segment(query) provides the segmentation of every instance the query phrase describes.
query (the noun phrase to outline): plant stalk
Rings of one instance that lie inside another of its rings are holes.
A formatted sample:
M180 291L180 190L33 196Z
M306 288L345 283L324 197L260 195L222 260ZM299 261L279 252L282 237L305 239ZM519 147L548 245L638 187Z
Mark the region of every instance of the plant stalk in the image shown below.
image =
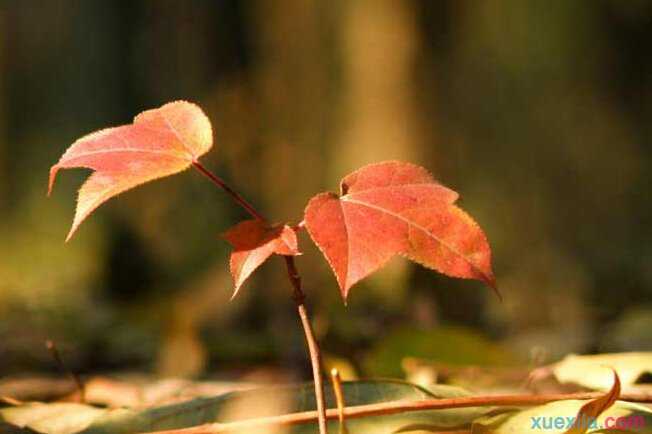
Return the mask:
M305 304L305 295L302 289L301 279L295 264L294 257L290 256L284 256L288 277L293 289L293 296L304 332L310 357L315 389L315 395L317 407L317 414L320 434L327 434L327 426L326 411L321 363L321 352L311 324ZM236 203L244 209L253 217L263 222L267 221L246 199L226 184L226 182L203 166L199 161L193 161L192 165L201 173L209 179L217 186L226 192L231 198Z
M216 185L227 193L231 198L235 202L247 211L250 215L259 220L266 221L266 220L255 208L238 193L230 187L219 177L208 170L198 161L193 161L193 166L201 173L211 180Z
M67 368L60 354L56 345L52 340L48 339L46 342L46 347L50 352L55 361L62 372L66 373L71 379L74 383L76 387L78 395L78 399L80 403L85 403L85 386L83 382L77 373Z
M324 388L321 369L321 354L317 339L315 337L305 304L305 295L302 289L301 279L295 264L294 257L290 256L284 256L289 279L293 287L293 295L302 324L310 355L314 380L315 395L318 415L320 416L318 421L320 433L327 434L326 411L324 393Z

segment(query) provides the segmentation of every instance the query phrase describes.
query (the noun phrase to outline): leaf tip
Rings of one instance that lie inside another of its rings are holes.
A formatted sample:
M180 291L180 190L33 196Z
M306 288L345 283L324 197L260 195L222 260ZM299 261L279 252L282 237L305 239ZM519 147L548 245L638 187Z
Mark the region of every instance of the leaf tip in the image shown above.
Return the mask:
M338 283L340 286L340 292L342 297L343 303L346 307L348 304L348 297L350 289L352 285L345 285L347 284L342 285L339 281L339 277L338 279Z
M64 243L68 243L72 238L75 232L76 228L74 227L72 228L71 228L65 239Z
M488 285L493 291L501 303L505 300L502 294L498 288L495 277L494 277L492 273L490 276L486 276L482 279L486 285Z
M612 392L616 397L617 400L620 395L621 389L621 382L618 374L616 370L612 368L612 370L614 377L614 383L612 387Z
M240 285L236 283L236 285L234 291L229 300L229 302L232 302L235 298L239 292L241 285Z
M66 237L65 242L66 243L70 241L77 230L83 220L84 219L79 217L78 213L76 213L73 223Z
M48 189L47 194L48 198L51 195L54 185L57 173L59 169L59 167L57 163L50 168L48 184Z

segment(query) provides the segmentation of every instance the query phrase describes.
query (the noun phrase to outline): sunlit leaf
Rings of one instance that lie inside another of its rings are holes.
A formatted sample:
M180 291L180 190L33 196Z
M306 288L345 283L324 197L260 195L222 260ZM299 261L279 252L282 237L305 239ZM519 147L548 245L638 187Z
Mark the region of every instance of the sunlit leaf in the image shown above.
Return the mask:
M212 147L212 131L210 121L197 105L182 100L166 104L159 108L146 111L135 117L133 124L104 129L84 136L71 145L58 162L50 169L49 192L52 190L58 170L68 168L92 168L95 172L87 179L79 191L75 216L67 240L71 237L84 219L105 201L129 189L152 180L174 174L186 169Z
M491 266L491 251L485 235L469 215L453 204L458 197L456 193L436 182L424 168L403 162L390 161L366 166L346 176L341 182L339 196L332 193L322 193L312 198L305 211L305 219L307 230L328 261L336 276L343 298L347 297L350 289L354 284L380 268L395 255L400 254L424 266L453 277L479 279L495 289L495 281Z
M614 370L618 375L624 387L635 384L642 375L652 373L652 352L633 352L629 353L616 353L592 355L570 355L554 365L553 373L560 383L574 383L591 389L602 390L608 390L612 384L611 378L608 374L610 370Z
M294 230L287 225L268 227L261 220L247 220L239 223L225 232L223 236L233 247L230 259L230 270L235 286L233 297L237 295L242 285L249 276L273 254L294 256L299 254L296 234Z

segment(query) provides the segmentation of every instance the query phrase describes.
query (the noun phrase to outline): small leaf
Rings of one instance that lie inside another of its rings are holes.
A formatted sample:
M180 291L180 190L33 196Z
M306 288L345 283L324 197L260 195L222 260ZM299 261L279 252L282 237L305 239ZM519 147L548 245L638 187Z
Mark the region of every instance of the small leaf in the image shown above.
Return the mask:
M298 250L297 237L295 231L287 225L279 225L272 227L268 227L261 220L246 220L229 229L223 236L234 248L230 260L230 269L235 288L232 298L236 296L245 280L273 254L292 256L300 254Z
M453 277L479 279L495 289L495 281L491 266L491 251L485 235L471 217L453 204L458 197L457 193L437 183L424 168L403 162L390 161L366 166L345 177L341 183L341 194L323 193L312 198L305 211L306 229L327 259L337 278L343 298L347 298L349 290L354 284L380 268L396 254L400 254L424 266Z
M89 168L95 171L86 181L79 191L74 220L66 241L70 239L83 220L100 205L112 197L143 183L183 171L212 147L212 131L210 121L197 105L182 100L166 104L159 108L146 111L135 117L133 124L109 128L92 133L77 140L50 170L48 195L52 190L57 173L61 168Z

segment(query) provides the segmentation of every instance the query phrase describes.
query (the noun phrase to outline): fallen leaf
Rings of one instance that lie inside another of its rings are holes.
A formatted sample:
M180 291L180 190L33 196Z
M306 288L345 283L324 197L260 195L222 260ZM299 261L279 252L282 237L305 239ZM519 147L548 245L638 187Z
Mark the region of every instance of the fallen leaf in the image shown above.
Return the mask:
M581 407L575 419L578 422L563 434L585 434L590 427L588 423L584 423L581 421L591 421L596 420L600 415L614 404L620 395L621 387L619 376L614 372L614 376L613 385L608 393L596 399L589 401Z
M594 400L561 400L519 411L517 410L493 416L485 416L473 422L471 434L501 434L516 433L523 434L544 432L555 434L613 433L611 432L647 434L652 433L652 410L646 406L617 400L620 394L620 381L615 371L613 385L608 393Z
M234 248L230 258L230 269L235 288L232 298L236 296L245 280L273 254L289 256L299 255L296 233L289 225L280 225L269 227L259 220L244 220L227 231L222 235Z
M609 390L611 385L610 378L605 373L610 369L617 373L625 389L635 384L642 375L652 373L652 352L631 352L627 353L613 353L593 355L569 355L559 362L553 365L552 371L556 379L561 383L570 383L577 384L590 389L601 390Z
M19 428L24 428L41 433L54 434L68 434L80 432L85 429L108 412L108 410L94 407L88 405L72 403L53 403L49 404L37 403L29 403L22 406L12 407L0 409L0 421L1 421Z
M437 183L423 167L402 162L390 161L366 166L346 176L340 183L340 196L330 193L322 193L312 198L304 211L307 230L328 261L336 276L343 298L347 298L350 289L354 284L380 268L396 254L400 254L424 266L453 277L479 279L495 289L495 280L491 267L491 251L485 235L469 215L453 204L458 197L457 193Z
M588 401L582 400L562 400L520 411L513 411L493 416L482 417L473 422L471 434L542 434L563 434L580 409ZM606 434L611 433L652 434L652 410L643 405L618 400L615 404L601 414L587 432L591 434L596 433Z
M20 433L65 434L126 434L187 428L209 423L221 423L226 431L228 423L306 411L315 411L314 384L308 384L284 387L270 387L230 393L215 397L199 398L170 405L146 408L119 408L115 409L97 408L88 405L68 403L56 403L52 404L32 403L17 407L0 408L0 428L4 428L3 424L20 429L15 431ZM390 415L370 416L347 420L351 434L361 433L389 434L407 426L426 426L444 429L468 426L477 418L487 413L487 408L472 407L464 408L416 411ZM467 394L445 386L435 385L429 390L402 381L359 381L341 383L346 403L350 406L396 401L406 401L463 396ZM291 427L287 430L293 434L316 433L317 421ZM332 389L328 387L325 398L330 409L336 404ZM338 421L329 421L329 432L336 432ZM233 411L242 408L246 409L244 414ZM260 426L254 432L266 432ZM279 409L278 403L283 403L285 408Z
M24 401L33 401L42 400L46 401L59 399L76 391L76 385L67 378L55 378L46 376L37 375L28 377L20 376L13 377L9 376L0 380L0 396L5 396Z
M135 117L133 124L104 129L84 136L71 145L61 158L50 170L48 195L51 193L58 170L68 168L92 168L95 172L88 178L79 191L74 220L66 241L70 239L82 221L100 205L112 197L143 183L183 171L212 147L212 131L210 121L197 105L183 101L167 103L159 108L146 111Z

